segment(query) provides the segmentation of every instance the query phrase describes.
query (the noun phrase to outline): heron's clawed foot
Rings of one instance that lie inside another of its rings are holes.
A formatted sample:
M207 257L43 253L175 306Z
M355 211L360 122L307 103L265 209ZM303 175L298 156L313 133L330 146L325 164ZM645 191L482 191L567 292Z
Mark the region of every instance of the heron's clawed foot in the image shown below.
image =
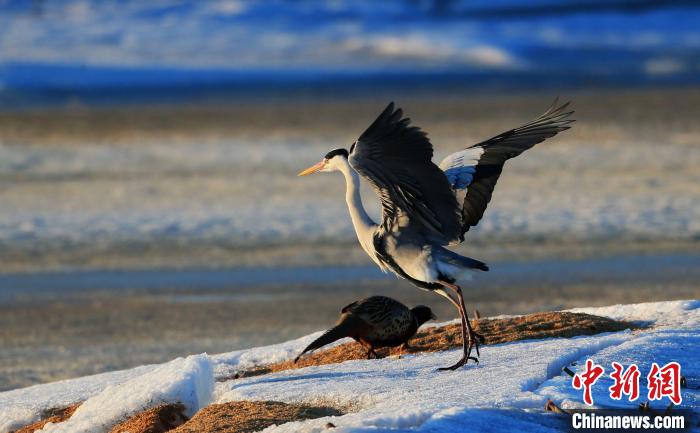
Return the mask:
M476 357L468 356L463 356L457 363L451 366L447 367L438 368L438 371L453 371L463 366L468 363L469 360L473 360L476 364L480 363Z
M455 370L467 364L469 360L473 360L477 364L479 363L478 356L480 356L479 351L479 342L483 343L485 340L483 336L474 332L470 327L467 331L468 341L467 339L467 344L464 345L464 352L462 358L455 364L451 366L447 367L439 368L439 371ZM476 349L477 357L471 356L472 349Z

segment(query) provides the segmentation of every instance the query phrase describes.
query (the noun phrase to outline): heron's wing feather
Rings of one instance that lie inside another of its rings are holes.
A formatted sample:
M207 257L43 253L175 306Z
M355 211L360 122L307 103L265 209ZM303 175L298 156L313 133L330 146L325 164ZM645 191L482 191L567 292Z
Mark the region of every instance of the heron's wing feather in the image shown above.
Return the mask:
M458 204L443 172L431 160L433 153L432 146L425 133L415 126L410 126L410 119L402 117L403 113L391 103L360 137L351 149L349 161L353 168L370 182L381 200L382 206L382 226L387 230L397 225L400 216L407 216L407 223L433 241L444 244L459 236L461 226Z
M464 240L464 234L473 226L477 225L482 217L491 198L493 191L506 161L520 154L526 150L564 130L569 129L569 124L575 120L568 118L574 111L567 111L568 103L559 105L556 99L548 110L536 119L517 128L512 129L466 149L447 156L440 164L453 190L461 208L462 227L459 240Z

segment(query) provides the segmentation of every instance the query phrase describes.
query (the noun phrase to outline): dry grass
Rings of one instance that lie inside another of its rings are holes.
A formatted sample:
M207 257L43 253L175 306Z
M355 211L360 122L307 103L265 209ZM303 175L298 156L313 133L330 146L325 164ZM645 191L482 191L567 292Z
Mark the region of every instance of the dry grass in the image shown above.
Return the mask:
M338 416L343 414L339 410L328 407L319 407L270 401L257 402L249 401L240 401L221 404L214 404L206 407L198 412L191 420L171 432L176 433L246 433L260 431L272 425L277 425L289 422L305 420L329 416ZM144 433L139 430L130 433Z
M185 423L188 419L184 414L185 407L180 404L164 404L140 413L119 424L112 429L109 433L165 433Z

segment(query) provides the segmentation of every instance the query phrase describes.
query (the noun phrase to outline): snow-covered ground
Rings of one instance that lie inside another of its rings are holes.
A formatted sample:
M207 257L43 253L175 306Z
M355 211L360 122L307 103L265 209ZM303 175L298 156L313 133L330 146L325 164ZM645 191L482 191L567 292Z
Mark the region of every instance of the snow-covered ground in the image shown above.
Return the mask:
M241 400L271 400L333 405L349 409L349 414L331 419L339 431L462 431L466 425L475 431L555 431L561 426L553 416L543 412L544 403L549 398L566 407L581 406L581 393L572 389L570 377L561 372L563 367L575 362L577 371L587 357L609 367L609 362L636 363L645 372L651 363L679 362L691 386L700 374L700 300L625 305L576 310L621 319L653 323L653 328L640 332L627 331L583 337L524 341L483 347L481 363L453 372L437 372L435 367L449 364L459 355L457 351L406 356L402 358L367 361L351 361L223 382L214 384L215 377L222 377L234 370L291 358L317 334L281 344L213 356L197 355L158 366L145 366L130 370L20 389L0 394L0 432L36 419L44 409L87 400L68 422L45 427L44 431L100 432L117 420L158 403L181 401L191 414L208 403ZM268 432L322 431L329 418L324 418L269 427ZM606 397L608 384L603 378L593 387L596 404L602 407L622 406ZM695 385L682 390L682 408L699 410L700 393ZM655 402L656 407L665 407L668 401Z

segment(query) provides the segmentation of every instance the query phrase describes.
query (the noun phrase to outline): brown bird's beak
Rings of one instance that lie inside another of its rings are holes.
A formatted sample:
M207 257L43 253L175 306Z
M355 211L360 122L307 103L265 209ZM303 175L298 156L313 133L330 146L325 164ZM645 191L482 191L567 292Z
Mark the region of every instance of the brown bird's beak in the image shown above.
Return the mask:
M431 313L431 319L433 320L437 320L437 316L433 313Z
M324 168L326 164L326 160L323 160L297 174L299 175L297 176L305 176L316 172Z

